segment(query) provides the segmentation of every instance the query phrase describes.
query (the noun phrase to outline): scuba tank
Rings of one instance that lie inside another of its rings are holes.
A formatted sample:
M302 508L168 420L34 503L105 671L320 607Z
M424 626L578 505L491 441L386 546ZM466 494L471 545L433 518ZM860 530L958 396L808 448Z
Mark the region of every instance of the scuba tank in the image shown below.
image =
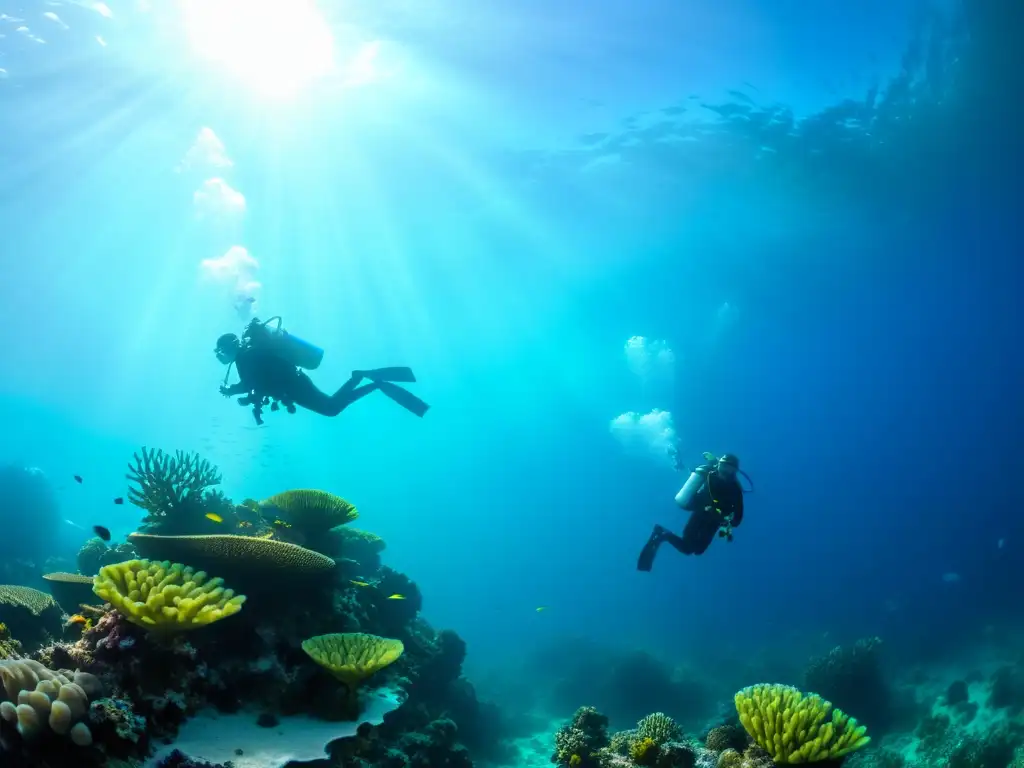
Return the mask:
M285 330L282 325L282 320L280 316L275 316L260 324L266 332L262 341L275 355L300 368L311 370L316 369L321 363L325 353L323 349ZM276 321L276 326L272 328L270 324Z

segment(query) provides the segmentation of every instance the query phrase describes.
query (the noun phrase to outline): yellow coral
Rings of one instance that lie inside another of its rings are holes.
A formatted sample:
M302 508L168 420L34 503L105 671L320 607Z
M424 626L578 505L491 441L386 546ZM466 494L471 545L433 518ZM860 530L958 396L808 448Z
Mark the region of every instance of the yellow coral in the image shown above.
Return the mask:
M365 679L397 660L403 654L404 646L401 641L363 633L341 633L315 636L302 642L302 649L315 661L350 688L354 688Z
M164 630L180 630L196 628L210 624L240 611L246 597L223 587L223 579L217 578L209 579L206 573L175 563L132 560L103 567L95 578L93 590L100 598L109 603L130 621L146 628Z
M649 737L645 737L634 740L630 746L629 755L632 761L636 764L642 766L652 766L656 763L660 753L660 748L656 741Z
M787 764L809 763L840 758L866 745L870 740L864 727L816 694L805 694L793 687L780 685L755 685L743 689L735 695L735 704L741 723L757 744L768 752L776 763Z
M260 502L261 509L271 509L279 511L288 518L290 522L308 532L315 531L323 531L350 522L359 516L356 507L344 499L328 492L312 489L287 490Z

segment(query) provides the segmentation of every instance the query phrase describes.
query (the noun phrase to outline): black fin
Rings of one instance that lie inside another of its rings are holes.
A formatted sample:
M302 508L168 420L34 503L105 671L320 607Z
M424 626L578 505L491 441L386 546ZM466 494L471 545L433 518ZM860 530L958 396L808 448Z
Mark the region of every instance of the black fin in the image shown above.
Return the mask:
M391 399L417 416L421 417L426 413L430 406L422 400L407 390L403 388L387 382L376 382L380 391Z
M638 559L637 570L644 572L651 572L655 558L662 540L657 528L655 528L640 554Z
M416 379L410 367L387 367L363 371L361 373L372 381L381 382L415 383Z

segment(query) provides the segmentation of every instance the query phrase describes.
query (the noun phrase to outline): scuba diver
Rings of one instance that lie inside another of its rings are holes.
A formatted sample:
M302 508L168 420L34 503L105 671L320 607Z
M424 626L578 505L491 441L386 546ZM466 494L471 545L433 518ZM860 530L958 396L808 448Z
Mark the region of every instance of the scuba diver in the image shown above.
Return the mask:
M277 411L282 404L289 413L296 413L296 406L325 416L335 417L350 404L375 391L381 392L417 416L423 417L429 407L425 402L394 382L411 383L417 380L409 367L398 367L353 371L351 377L331 396L320 390L302 369L312 370L319 367L325 351L285 331L278 316L266 321L255 318L248 324L241 338L230 332L219 337L214 352L219 361L229 367L219 392L226 397L242 394L238 401L241 406L251 405L256 424L263 425L263 408L269 404L271 411ZM232 363L237 370L240 380L236 385L226 386ZM269 327L276 319L276 328Z
M731 542L733 538L733 529L742 523L744 509L743 488L737 475L742 474L750 483L750 478L739 469L739 460L734 454L725 454L719 458L709 453L704 453L706 463L694 469L685 483L675 497L676 504L691 514L681 537L656 524L640 555L637 567L639 571L650 571L661 543L666 541L683 555L702 555L716 536Z

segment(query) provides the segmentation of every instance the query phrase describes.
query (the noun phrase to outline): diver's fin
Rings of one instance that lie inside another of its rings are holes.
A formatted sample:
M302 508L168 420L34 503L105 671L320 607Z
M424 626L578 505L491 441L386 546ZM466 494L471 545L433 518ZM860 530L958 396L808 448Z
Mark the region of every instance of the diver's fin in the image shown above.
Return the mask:
M361 373L372 381L381 382L415 383L416 379L411 368L407 367L388 367L363 371Z
M651 572L656 554L663 539L661 533L660 527L656 526L647 542L639 555L637 566L638 570L644 572Z
M426 413L430 406L422 400L407 390L394 384L385 381L375 382L380 391L391 399L417 416L421 417Z

